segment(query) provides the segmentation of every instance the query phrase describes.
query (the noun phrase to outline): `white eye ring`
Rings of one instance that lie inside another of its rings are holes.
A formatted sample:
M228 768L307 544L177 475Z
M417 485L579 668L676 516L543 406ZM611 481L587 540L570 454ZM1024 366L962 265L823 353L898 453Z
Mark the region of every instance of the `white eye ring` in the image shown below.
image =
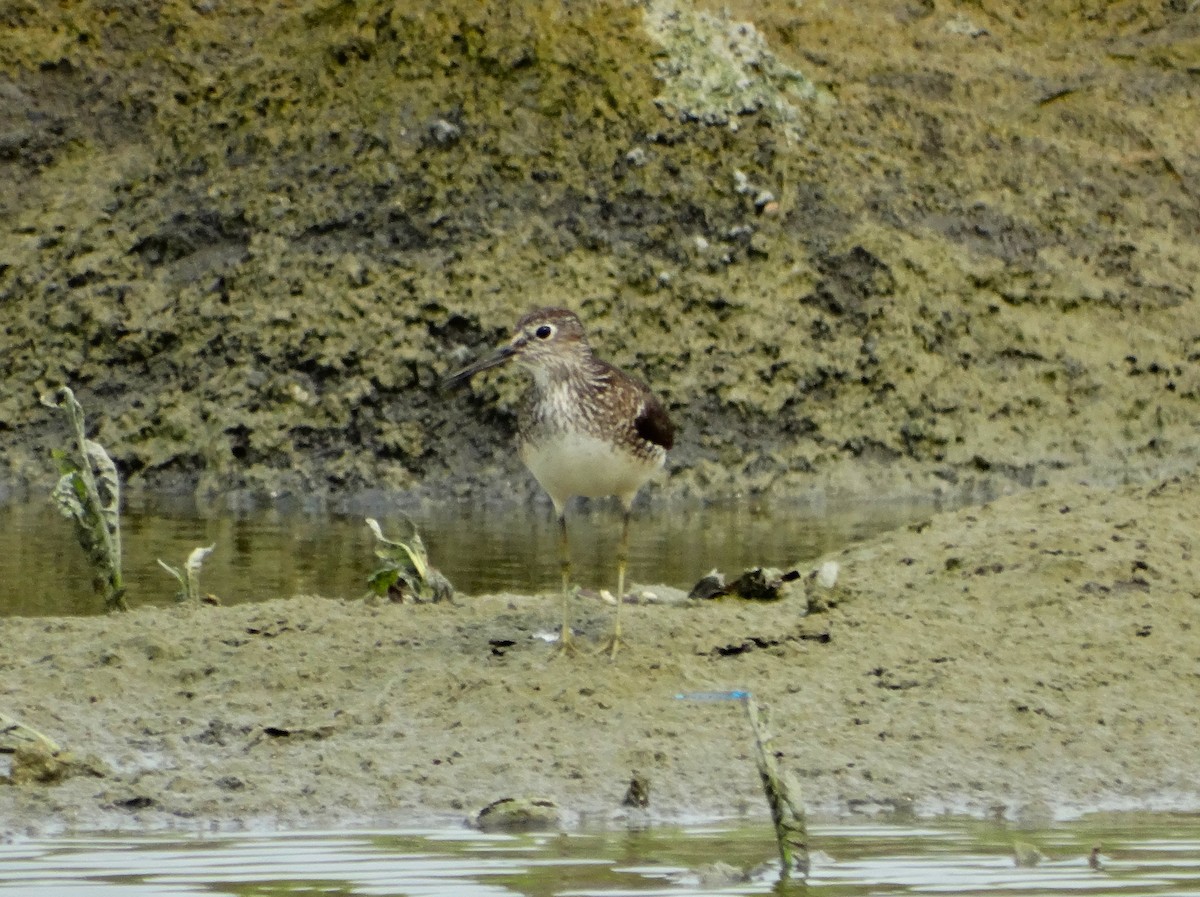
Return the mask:
M535 337L541 340L546 340L552 337L556 331L552 324L542 324L534 332Z

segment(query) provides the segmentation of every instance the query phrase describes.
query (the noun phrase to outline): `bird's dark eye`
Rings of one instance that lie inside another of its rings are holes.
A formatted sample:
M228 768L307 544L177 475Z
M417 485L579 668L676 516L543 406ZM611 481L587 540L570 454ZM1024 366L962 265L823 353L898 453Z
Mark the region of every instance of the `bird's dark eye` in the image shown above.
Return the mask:
M543 340L548 339L553 333L553 328L549 325L540 325L535 332L536 337Z

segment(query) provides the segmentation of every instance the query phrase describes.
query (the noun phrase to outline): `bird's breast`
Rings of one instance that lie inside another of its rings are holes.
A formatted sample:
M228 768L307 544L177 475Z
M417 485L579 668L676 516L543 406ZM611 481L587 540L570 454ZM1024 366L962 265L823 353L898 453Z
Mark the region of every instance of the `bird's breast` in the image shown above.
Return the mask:
M596 497L616 495L627 507L641 486L665 463L665 451L649 450L643 445L634 450L606 439L579 430L541 431L535 439L521 441L520 454L524 463L560 509L573 496Z

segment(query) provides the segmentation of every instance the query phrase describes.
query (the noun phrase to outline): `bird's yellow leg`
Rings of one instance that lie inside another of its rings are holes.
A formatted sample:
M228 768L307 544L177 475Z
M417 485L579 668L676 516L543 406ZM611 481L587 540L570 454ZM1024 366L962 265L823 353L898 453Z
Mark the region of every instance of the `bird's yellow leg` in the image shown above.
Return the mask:
M562 605L563 615L558 654L573 654L576 649L573 638L570 622L570 591L571 569L569 545L564 511L558 512L559 549L562 586Z
M631 508L624 508L622 532L617 554L617 587L616 598L617 604L613 631L611 637L601 644L599 652L608 651L611 657L615 659L622 641L621 612L625 591L625 582L628 559Z

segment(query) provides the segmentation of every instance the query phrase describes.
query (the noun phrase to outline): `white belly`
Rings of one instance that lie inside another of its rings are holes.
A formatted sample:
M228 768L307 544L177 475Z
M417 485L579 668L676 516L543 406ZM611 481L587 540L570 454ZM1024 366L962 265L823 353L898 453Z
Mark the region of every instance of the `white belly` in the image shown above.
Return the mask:
M589 435L575 432L555 435L537 445L523 444L520 448L521 459L549 495L559 512L572 496L597 497L616 495L627 507L638 490L664 463L665 451L644 459L614 447L609 443Z

